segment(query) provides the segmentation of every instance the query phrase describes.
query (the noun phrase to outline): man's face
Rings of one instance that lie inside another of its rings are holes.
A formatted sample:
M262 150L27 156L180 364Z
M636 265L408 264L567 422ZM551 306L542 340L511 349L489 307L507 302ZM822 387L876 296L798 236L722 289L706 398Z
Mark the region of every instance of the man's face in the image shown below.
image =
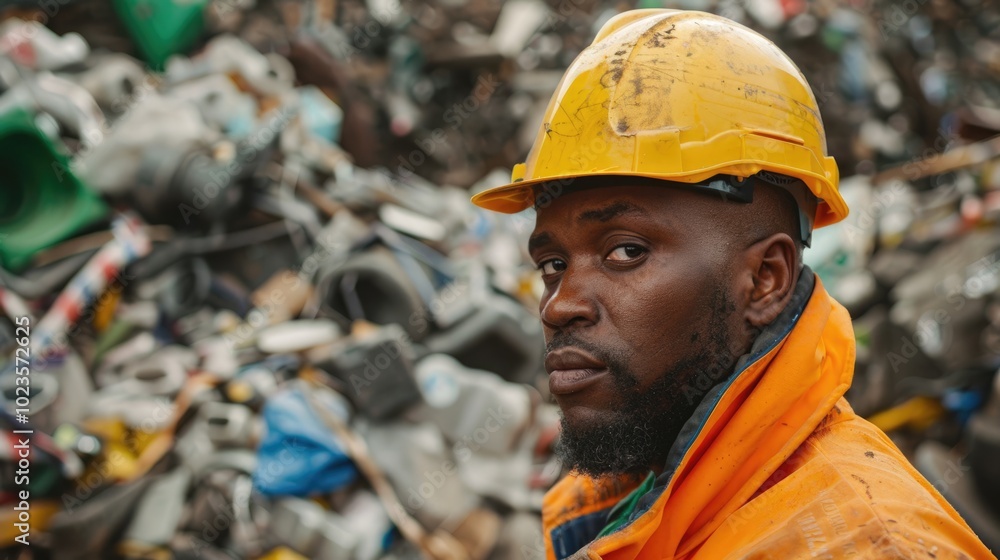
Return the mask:
M545 362L550 389L563 412L562 458L585 474L640 473L660 467L682 424L689 418L707 390L730 373L742 347L732 348L730 338L738 324L730 288L732 252L743 248L711 226L719 219L719 197L663 186L635 186L579 190L559 196L539 212L528 250L541 271L546 287L539 306L547 345Z

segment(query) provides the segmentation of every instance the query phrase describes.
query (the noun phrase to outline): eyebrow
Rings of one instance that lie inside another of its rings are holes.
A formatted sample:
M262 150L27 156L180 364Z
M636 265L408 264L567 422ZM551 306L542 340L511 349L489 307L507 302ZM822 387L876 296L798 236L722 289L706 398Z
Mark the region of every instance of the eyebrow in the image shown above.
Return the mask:
M577 218L577 222L606 222L619 217L630 214L647 215L646 211L640 207L628 202L621 201L610 204L604 207L582 212Z
M554 241L550 234L543 232L530 237L528 241L528 252L531 253L538 249L550 244Z

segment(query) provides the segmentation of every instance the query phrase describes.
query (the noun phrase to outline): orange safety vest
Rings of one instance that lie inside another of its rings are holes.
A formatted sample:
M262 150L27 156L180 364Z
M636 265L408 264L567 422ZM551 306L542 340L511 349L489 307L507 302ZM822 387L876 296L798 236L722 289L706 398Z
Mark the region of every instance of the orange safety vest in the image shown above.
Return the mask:
M703 419L689 437L675 469L656 478L656 485L643 496L628 521L605 536L594 538L607 522L609 511L637 486L621 480L570 474L546 493L543 506L543 531L548 560L560 560L567 557L611 560L761 558L995 558L943 497L918 473L882 431L856 415L842 396L851 383L855 358L855 342L850 317L816 279L814 290L789 332L720 388L714 403L702 403Z

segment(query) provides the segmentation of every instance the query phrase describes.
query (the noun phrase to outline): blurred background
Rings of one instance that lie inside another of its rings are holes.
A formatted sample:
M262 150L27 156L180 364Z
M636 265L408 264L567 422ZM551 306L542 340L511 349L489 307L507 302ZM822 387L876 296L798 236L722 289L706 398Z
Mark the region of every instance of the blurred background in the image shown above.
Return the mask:
M558 411L547 396L537 306L541 286L524 248L534 217L491 215L468 204L470 194L508 181L510 168L525 157L561 73L611 16L638 6L712 11L756 29L787 51L813 85L852 214L845 222L816 232L805 259L853 316L858 346L855 382L847 398L858 413L883 428L996 553L1000 547L1000 137L1000 4L993 0L644 0L637 3L590 0L281 0L6 0L0 4L0 388L5 404L0 421L0 546L7 558L529 559L544 559L539 516L542 495L565 471L551 451L558 436ZM18 464L17 430L32 429L30 469Z

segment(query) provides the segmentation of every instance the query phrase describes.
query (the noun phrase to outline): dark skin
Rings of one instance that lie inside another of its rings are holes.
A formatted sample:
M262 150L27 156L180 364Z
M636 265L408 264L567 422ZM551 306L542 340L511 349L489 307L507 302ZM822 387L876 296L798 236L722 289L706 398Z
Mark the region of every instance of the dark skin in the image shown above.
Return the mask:
M552 392L562 411L564 439L569 448L564 455L580 470L591 475L660 472L670 444L703 396L706 374L713 385L729 375L738 357L747 351L761 329L772 322L788 304L801 269L794 201L780 190L760 185L751 204L724 201L716 193L633 182L627 186L602 184L568 190L539 211L528 249L546 284L539 308L548 347L546 362Z

